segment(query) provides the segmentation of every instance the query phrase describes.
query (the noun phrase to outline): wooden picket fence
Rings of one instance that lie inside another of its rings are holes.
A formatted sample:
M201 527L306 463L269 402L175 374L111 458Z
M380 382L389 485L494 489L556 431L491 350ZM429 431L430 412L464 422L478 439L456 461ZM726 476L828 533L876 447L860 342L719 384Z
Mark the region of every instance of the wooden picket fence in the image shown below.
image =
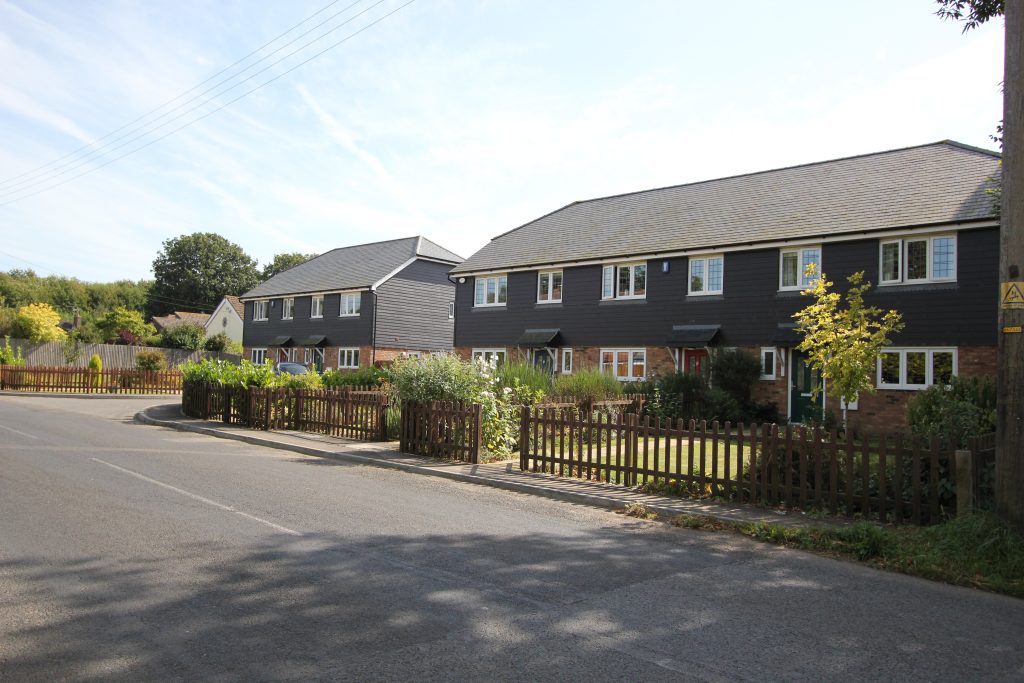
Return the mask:
M474 464L478 463L483 444L482 431L482 406L478 404L465 404L461 402L448 402L438 401L422 402L406 401L401 404L400 435L401 452L438 458L462 460Z
M182 391L182 376L178 370L148 371L113 368L99 371L87 368L75 367L22 366L2 365L0 369L0 390L26 391L56 393L113 394L176 394Z
M356 390L349 388L337 390L315 390L280 388L249 388L229 387L210 383L186 382L182 395L182 410L187 416L207 420L215 420L261 430L290 430L372 441L386 441L388 400L385 392L370 390Z
M716 496L741 502L825 510L833 514L897 523L932 524L955 506L954 451L936 439L924 440L898 435L861 436L858 440L832 432L796 426L725 424L653 419L632 413L615 415L585 414L573 409L523 408L521 415L520 469L631 486L647 484L651 489L702 496Z

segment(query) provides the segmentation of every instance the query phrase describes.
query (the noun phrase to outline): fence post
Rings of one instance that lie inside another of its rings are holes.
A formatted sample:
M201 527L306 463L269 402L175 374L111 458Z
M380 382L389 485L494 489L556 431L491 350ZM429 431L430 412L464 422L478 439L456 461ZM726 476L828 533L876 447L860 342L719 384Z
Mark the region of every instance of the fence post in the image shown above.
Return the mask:
M520 431L519 440L520 462L520 470L524 472L527 468L527 461L529 446L529 431L530 409L527 405L522 405L520 412Z
M626 418L625 434L626 448L626 460L624 472L624 485L629 486L634 486L637 480L636 467L636 456L638 449L638 416L634 413L627 413Z
M223 396L222 421L225 423L230 423L231 419L231 393L229 387L224 384L222 388Z
M973 468L976 463L971 450L956 450L951 463L955 469L955 477L957 497L957 515L964 515L973 512L974 506L974 484L975 478Z
M377 417L379 429L379 441L388 441L387 414L389 400L384 396L379 396L376 408L377 410Z
M472 436L473 440L472 451L470 455L470 464L479 464L479 455L483 445L482 420L482 404L473 404L473 434Z

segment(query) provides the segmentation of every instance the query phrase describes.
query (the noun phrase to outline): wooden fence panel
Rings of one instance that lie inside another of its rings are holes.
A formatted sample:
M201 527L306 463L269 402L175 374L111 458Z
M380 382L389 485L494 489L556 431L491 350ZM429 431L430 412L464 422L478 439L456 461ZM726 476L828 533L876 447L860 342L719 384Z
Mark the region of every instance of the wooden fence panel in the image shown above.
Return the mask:
M940 468L948 468L954 454L937 440L864 436L859 440L814 428L768 425L739 425L643 419L632 413L611 415L589 413L575 408L543 406L535 409L523 408L520 415L520 468L524 471L576 477L631 486L646 484L677 486L704 496L717 496L752 503L821 510L882 521L936 523L951 504L940 491Z
M465 405L461 402L443 402L439 401L423 402L406 401L402 403L400 425L400 447L403 452L445 459L454 459L477 463L482 449L482 407L478 404Z
M52 393L168 394L176 394L182 391L182 375L176 370L154 371L130 370L117 368L98 371L86 368L33 366L0 366L0 390L25 391Z

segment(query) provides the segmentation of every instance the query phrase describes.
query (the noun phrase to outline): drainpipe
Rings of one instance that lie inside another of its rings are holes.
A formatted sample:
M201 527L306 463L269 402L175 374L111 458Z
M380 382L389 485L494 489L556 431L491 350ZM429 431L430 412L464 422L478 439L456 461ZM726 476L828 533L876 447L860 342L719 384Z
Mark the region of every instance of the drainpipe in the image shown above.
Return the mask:
M375 366L376 352L376 331L377 309L378 300L376 290L370 289L373 298L372 309L371 346L371 366Z

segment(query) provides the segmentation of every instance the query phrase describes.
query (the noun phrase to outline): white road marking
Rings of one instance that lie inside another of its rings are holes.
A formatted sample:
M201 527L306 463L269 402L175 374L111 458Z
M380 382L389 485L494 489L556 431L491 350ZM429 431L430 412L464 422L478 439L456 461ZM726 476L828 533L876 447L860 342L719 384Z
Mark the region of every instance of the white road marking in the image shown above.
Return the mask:
M233 513L291 535L302 536L302 533L274 523L268 520L250 514L201 496L119 466L97 458L89 458L94 461L133 476L139 479L162 487L225 511Z
M31 434L29 434L0 424L0 428L28 438L37 440L40 438L36 436Z

